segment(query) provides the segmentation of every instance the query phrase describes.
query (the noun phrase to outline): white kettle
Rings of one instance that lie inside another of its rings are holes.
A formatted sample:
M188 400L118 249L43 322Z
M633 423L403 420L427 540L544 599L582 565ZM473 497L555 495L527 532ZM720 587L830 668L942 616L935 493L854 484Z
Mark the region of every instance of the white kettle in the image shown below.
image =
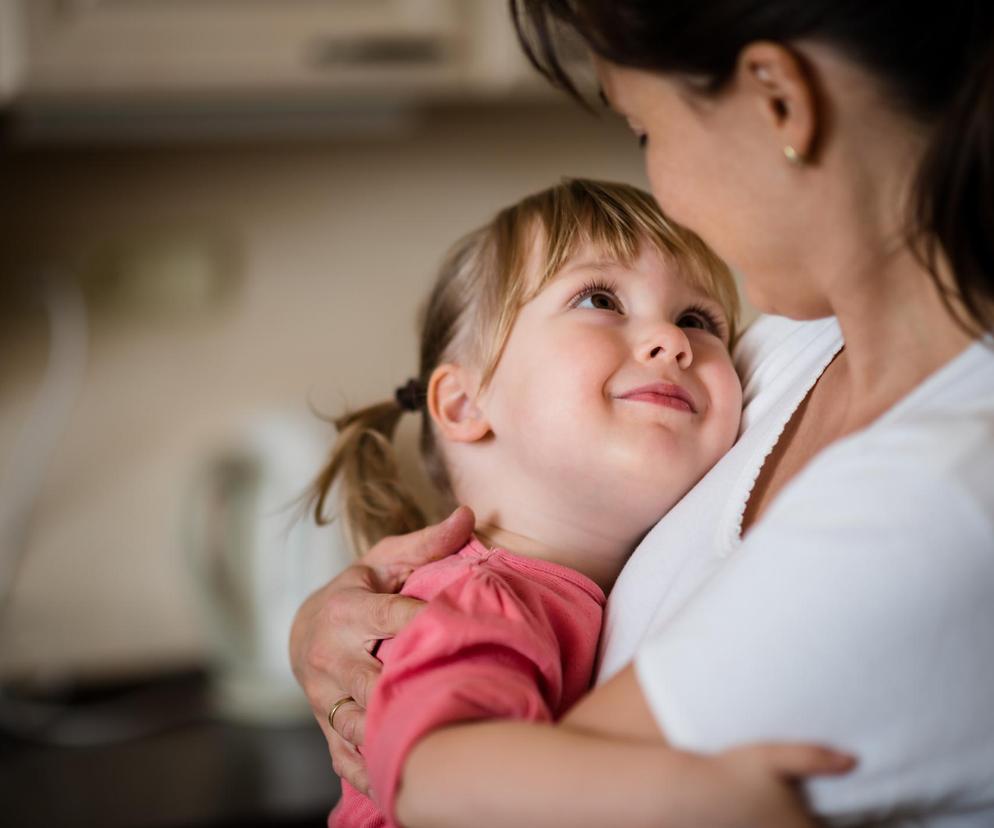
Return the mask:
M276 724L309 717L310 709L291 672L288 659L288 638L293 616L304 598L352 562L352 555L339 523L318 528L309 514L304 514L300 498L326 458L334 435L314 422L278 416L258 420L237 431L227 442L210 451L192 486L186 535L194 587L205 624L213 696L217 712L226 718L250 722Z

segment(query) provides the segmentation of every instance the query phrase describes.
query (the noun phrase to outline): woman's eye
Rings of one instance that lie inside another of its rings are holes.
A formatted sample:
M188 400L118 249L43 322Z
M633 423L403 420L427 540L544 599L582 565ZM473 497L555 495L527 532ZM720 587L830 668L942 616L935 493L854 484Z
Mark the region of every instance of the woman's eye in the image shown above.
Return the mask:
M643 149L646 147L648 140L648 134L644 133L636 135L639 147Z
M577 301L574 307L620 312L621 307L618 301L611 293L602 291L588 293Z

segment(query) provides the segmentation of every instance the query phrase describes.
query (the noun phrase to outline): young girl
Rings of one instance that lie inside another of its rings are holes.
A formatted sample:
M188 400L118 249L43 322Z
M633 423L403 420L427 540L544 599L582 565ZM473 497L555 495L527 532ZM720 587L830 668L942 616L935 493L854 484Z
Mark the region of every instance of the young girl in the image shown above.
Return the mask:
M428 601L427 608L395 639L384 641L377 652L384 669L369 706L363 751L369 768L373 800L344 783L342 800L329 819L331 827L389 825L425 812L411 796L406 815L397 808L406 759L421 737L456 723L498 718L555 721L590 687L605 596L638 539L733 445L739 424L742 390L729 355L738 313L737 292L727 267L693 234L665 220L649 194L625 185L571 179L511 206L457 244L443 266L424 315L418 376L397 390L394 399L342 417L332 458L314 486L315 514L322 522L332 483L341 478L345 522L360 552L384 536L425 526L425 517L398 477L390 440L405 410L421 415L421 453L430 478L445 500L470 506L477 516L476 537L460 553L417 570L407 581L403 593ZM688 820L708 822L714 803L704 797ZM817 767L806 765L797 772L828 772L844 766L830 756ZM723 806L736 815L735 789L723 791ZM684 781L673 779L673 797L685 795ZM447 781L455 790L461 783L449 768Z

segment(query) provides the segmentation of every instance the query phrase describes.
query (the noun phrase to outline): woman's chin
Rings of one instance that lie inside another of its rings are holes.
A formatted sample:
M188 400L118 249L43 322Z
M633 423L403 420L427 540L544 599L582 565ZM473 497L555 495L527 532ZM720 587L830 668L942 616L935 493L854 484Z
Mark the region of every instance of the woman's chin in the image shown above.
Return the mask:
M824 300L824 296L812 291L784 291L783 286L787 280L777 281L776 274L767 274L763 280L747 276L740 276L747 303L762 314L781 316L799 321L808 321L832 316L833 310Z

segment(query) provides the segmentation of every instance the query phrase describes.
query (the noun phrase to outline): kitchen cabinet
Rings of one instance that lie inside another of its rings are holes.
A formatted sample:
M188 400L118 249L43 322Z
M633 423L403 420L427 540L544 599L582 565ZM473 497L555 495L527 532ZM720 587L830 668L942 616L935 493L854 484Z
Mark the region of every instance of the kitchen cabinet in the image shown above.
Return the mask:
M24 17L24 70L19 96L31 100L155 97L188 98L200 96L255 97L279 95L339 97L446 98L484 94L516 84L539 86L517 47L505 3L494 0L0 0Z
M268 140L407 135L428 106L565 101L524 59L504 0L0 0L0 140L20 144L211 142L248 139Z

